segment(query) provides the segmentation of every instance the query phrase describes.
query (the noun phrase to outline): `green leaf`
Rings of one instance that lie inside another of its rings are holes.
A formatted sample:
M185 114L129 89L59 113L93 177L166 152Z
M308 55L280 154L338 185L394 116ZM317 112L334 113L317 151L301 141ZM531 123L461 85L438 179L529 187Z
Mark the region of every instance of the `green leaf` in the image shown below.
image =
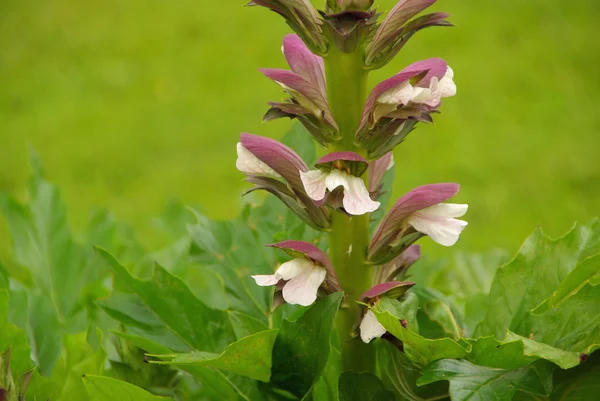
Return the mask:
M122 401L163 401L170 400L170 398L156 396L140 388L125 382L107 377L87 375L82 379L90 399L90 401L113 401L117 400Z
M344 372L339 379L339 401L369 401L394 400L394 394L386 389L380 379L376 376L370 373Z
M552 308L557 309L590 282L600 271L600 254L599 254L584 261L575 268L560 284L559 288L540 306L533 310L533 314L542 314Z
M544 359L553 363L564 369L568 369L579 365L580 361L579 353L574 352L570 352L555 348L549 345L525 338L509 331L502 342L492 337L483 337L476 340L471 340L473 345L472 350L467 359L476 364L490 367L506 369L514 369L528 365L540 359Z
M326 366L331 348L331 335L335 318L344 293L338 292L320 300L307 310L305 314L295 322L285 321L282 325L273 350L273 365L271 377L271 382L274 387L287 391L299 398L303 397L310 392L315 383L323 373Z
M179 366L206 366L216 369L220 369L268 383L271 373L273 346L279 330L268 330L244 338L232 344L220 355L206 352L195 352L184 354L154 355L153 356L163 359L163 361L153 361L153 363L166 364L171 364Z
M450 381L449 391L452 401L511 401L516 391L522 391L541 396L548 396L552 389L552 368L545 364L536 364L514 370L508 370L479 366L463 360L444 359L436 362L424 368L422 377L417 380L418 386L442 380Z
M600 390L600 358L596 357L592 357L580 366L576 368L565 371L555 371L554 380L554 388L550 397L549 401L597 401Z
M418 387L416 383L421 374L421 369L413 364L404 352L402 352L389 342L384 340L376 340L378 366L380 367L382 380L386 387L393 390L400 400L419 401L431 399L434 400L444 399L447 394L448 387L446 383L440 382Z
M549 239L539 228L527 240L516 257L508 264L499 269L494 279L490 292L488 312L478 331L480 335L492 334L501 339L508 330L528 337L531 332L539 342L536 332L528 331L527 324L523 325L533 310L541 304L557 290L562 282L580 262L599 252L600 242L600 221L594 221L588 226L576 226L565 236L556 240ZM561 328L550 326L547 330L557 331Z
M31 351L27 341L26 332L8 322L8 314L9 294L6 289L0 289L0 353L10 348L11 350L11 368L14 377L19 377L34 366L30 359L30 355Z
M404 320L407 327L412 331L419 334L419 325L417 319L417 313L419 306L419 298L412 292L407 292L402 298L398 299L389 298L384 296L374 305L374 310L381 313L384 312L388 312L398 320Z
M114 275L115 285L134 293L144 305L153 312L158 319L180 340L192 349L205 351L216 352L222 351L234 338L233 333L227 319L226 312L212 310L194 296L182 281L172 276L160 266L156 266L151 281L142 281L134 278L106 251L97 248L97 255L106 262Z
M452 339L448 338L436 339L428 339L419 335L411 330L403 327L398 318L385 311L378 310L376 306L374 310L378 320L386 329L391 334L403 342L406 355L415 363L419 365L426 365L439 359L452 358L458 359L466 357L469 351L469 346L465 347Z

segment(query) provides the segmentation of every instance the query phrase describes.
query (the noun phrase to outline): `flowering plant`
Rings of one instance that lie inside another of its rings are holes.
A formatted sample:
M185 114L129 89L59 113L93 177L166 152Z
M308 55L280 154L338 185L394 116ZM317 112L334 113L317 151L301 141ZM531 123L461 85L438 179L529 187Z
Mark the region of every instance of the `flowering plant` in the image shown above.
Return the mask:
M0 197L0 205L13 234L15 260L0 274L0 348L9 350L0 355L0 400L49 399L106 401L111 400L311 400L351 401L378 400L596 400L592 387L600 370L595 350L600 347L600 222L578 225L563 237L553 241L537 229L510 262L502 251L479 255L458 254L453 264L421 260L420 240L425 237L442 246L454 246L465 228L467 205L449 202L460 191L457 183L426 184L409 191L388 207L395 164L393 152L419 124L427 124L457 90L453 69L439 57L415 62L367 91L368 73L387 64L419 29L449 25L448 14L436 12L419 16L436 0L402 0L381 19L372 0L328 0L324 10L316 11L308 0L253 0L250 4L276 11L296 33L283 38L283 54L291 70L264 69L260 72L280 86L288 99L270 103L264 119L292 118L299 122L281 142L243 132L236 147L236 167L251 185L248 194L261 189L272 195L260 206L248 204L238 220L219 223L177 203L170 204L159 226L174 239L166 248L148 254L108 213L97 214L83 237L71 236L57 189L44 180L36 157L27 205L9 196Z

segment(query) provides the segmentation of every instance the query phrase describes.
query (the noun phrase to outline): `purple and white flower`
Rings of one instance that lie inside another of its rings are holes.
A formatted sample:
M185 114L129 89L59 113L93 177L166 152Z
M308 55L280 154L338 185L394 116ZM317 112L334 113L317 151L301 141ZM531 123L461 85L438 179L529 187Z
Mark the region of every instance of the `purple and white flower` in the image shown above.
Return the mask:
M355 215L360 215L375 211L380 206L380 202L372 200L364 182L360 176L366 170L368 163L365 159L353 152L334 152L320 159L316 164L318 169L299 173L306 192L310 198L316 201L322 201L325 199L327 192L331 193L341 186L343 194L342 202L344 209L348 214Z
M299 241L285 241L268 246L279 248L295 258L280 265L273 275L256 275L252 276L259 286L271 286L282 285L282 292L283 298L287 303L308 306L315 302L319 290L324 283L328 290L333 292L341 290L334 270L327 256L320 250L310 243Z
M443 183L422 186L412 190L400 198L390 210L378 226L372 239L370 249L370 256L372 260L376 260L382 263L393 259L413 242L419 238L417 234L430 236L433 241L445 246L452 246L458 241L460 234L467 225L466 221L456 219L467 213L468 205L447 203L442 203L455 195L459 192L459 184ZM411 241L403 242L402 238L410 236ZM403 244L399 248L398 244Z

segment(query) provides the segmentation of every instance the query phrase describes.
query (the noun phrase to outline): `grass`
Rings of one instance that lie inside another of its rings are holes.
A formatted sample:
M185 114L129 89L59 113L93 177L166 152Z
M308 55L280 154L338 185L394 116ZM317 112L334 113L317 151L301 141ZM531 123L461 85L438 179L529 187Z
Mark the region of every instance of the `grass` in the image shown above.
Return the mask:
M162 1L4 0L0 12L0 190L22 194L26 183L28 146L37 150L45 164L48 177L63 188L76 227L82 225L92 207L111 208L120 219L130 222L148 242L153 239L148 223L169 197L200 205L215 218L227 218L238 214L243 183L235 167L235 144L241 130L278 138L290 127L287 121L261 124L267 101L283 98L280 90L256 71L260 67L284 67L279 47L288 27L274 14L258 8L244 8L244 0L210 1ZM598 0L517 0L508 2L441 0L435 9L451 12L457 28L430 29L416 35L397 60L371 76L371 86L419 58L444 56L455 70L459 94L446 102L434 126L421 126L395 153L399 169L395 191L398 196L417 185L451 180L463 184L457 201L470 203L469 226L458 246L469 251L501 246L513 250L538 223L554 236L568 229L575 220L584 221L600 213L600 117L598 100L600 51L596 36L600 7ZM0 224L0 244L6 248L8 240L7 228ZM380 1L380 10L390 10L393 1ZM452 251L431 247L441 255Z

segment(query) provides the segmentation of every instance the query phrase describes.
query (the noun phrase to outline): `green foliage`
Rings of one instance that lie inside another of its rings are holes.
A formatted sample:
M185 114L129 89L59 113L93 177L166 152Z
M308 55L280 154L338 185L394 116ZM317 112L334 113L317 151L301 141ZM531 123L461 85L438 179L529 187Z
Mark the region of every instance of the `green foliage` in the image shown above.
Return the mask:
M44 180L36 163L27 202L3 195L0 204L13 233L14 257L0 273L0 350L11 348L11 365L0 378L19 378L30 370L27 400L89 401L118 400L299 400L340 401L380 399L403 401L443 400L592 401L598 375L598 356L594 353L600 343L597 313L600 308L600 223L578 225L565 236L554 241L537 229L510 262L502 250L479 254L457 253L452 261L423 259L409 270L410 278L418 284L397 300L381 296L371 307L389 334L369 344L377 351L378 370L370 373L342 370L339 339L332 327L339 307L345 307L342 293L330 294L307 309L288 305L273 308L273 289L256 285L249 275L270 273L289 257L262 245L284 239L310 240L324 250L328 247L322 235L306 227L282 205L270 198L260 205L248 204L237 219L217 222L177 202L170 202L154 225L168 239L158 250L148 251L136 241L130 230L104 211L95 213L83 234L72 235L58 189ZM297 132L287 139L314 160L316 149L302 145Z
M166 401L168 398L155 396L150 393L128 383L105 377L99 376L87 375L83 377L83 382L89 396L89 401L112 401L116 400L131 401Z
M164 360L155 362L161 364L171 364L182 367L191 366L206 366L216 369L220 369L265 382L268 382L271 374L271 355L273 350L273 346L278 334L278 330L268 330L251 335L231 344L221 355L207 352L196 352L185 354L151 355Z
M367 401L390 400L394 399L394 394L386 389L378 377L369 373L358 373L350 371L341 374L339 381L339 401Z
M529 366L514 370L497 369L474 365L466 361L456 360L440 360L425 368L417 382L419 384L428 384L436 381L447 380L450 384L449 390L450 398L454 401L511 401L516 391L521 391L541 396L548 396L551 390L552 384L547 373L548 367L543 364Z
M282 325L273 349L273 359L272 382L275 387L286 391L300 398L309 393L315 383L324 372L331 348L331 336L335 318L342 299L343 293L335 293L317 302L299 319L293 322L286 320Z

